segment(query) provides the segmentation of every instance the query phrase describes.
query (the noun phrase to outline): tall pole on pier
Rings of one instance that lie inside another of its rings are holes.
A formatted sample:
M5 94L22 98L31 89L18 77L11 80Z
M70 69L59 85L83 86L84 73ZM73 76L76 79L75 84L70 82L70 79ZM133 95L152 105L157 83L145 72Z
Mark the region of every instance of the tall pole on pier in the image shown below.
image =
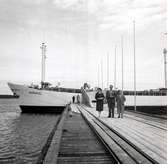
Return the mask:
M101 78L102 88L103 90L103 62L101 58Z
M46 47L45 43L42 43L42 46L40 47L42 51L42 61L41 62L42 66L41 79L41 86L42 84L45 80L45 66L46 52ZM42 85L41 87L43 87Z
M135 19L133 22L133 31L134 35L133 33L134 47L134 109L136 112L136 42L135 38L136 40L135 35Z
M167 62L166 59L167 50L165 48L163 52L164 54L164 68L165 82L165 88L167 88L167 80L166 67Z
M116 58L117 60L116 56L117 50L117 46L115 44L115 56L114 69L114 89L116 89L116 70L117 72L116 67L116 60L117 62Z
M124 88L124 59L123 46L123 36L121 36L121 42L122 56L122 92Z
M107 88L109 85L109 53L107 53Z
M98 87L100 87L100 65L98 63Z

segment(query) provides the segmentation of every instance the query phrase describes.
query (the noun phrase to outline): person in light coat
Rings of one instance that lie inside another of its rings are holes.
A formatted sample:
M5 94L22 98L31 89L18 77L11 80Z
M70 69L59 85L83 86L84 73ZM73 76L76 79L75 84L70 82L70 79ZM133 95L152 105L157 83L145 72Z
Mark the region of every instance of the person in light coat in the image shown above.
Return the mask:
M122 91L120 90L119 89L118 94L116 98L117 104L117 108L118 118L121 118L119 117L123 118L124 110L124 106L126 99Z
M80 95L78 93L77 98L77 103L80 104Z

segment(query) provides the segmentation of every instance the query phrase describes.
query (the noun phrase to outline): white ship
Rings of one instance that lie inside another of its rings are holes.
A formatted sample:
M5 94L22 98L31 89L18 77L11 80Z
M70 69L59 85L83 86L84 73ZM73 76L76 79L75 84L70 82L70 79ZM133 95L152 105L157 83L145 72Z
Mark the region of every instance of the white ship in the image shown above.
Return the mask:
M16 97L16 95L19 97L18 100L19 105L22 111L23 112L30 113L28 112L38 113L51 112L58 113L62 111L69 102L71 102L72 98L72 96L74 96L77 94L75 93L69 93L68 91L62 92L50 90L48 90L42 85L45 84L45 61L46 57L45 53L46 51L46 47L45 43L42 43L41 49L42 51L42 65L41 88L39 89L32 88L24 85L20 85L11 83L8 83L9 86Z
M35 89L24 85L21 85L9 83L8 84L10 88L14 94L15 95L19 96L18 101L20 107L23 113L24 112L29 113L29 112L38 113L42 113L49 112L59 113L64 109L67 104L71 102L72 98L72 96L76 96L76 93L61 92L48 90Z

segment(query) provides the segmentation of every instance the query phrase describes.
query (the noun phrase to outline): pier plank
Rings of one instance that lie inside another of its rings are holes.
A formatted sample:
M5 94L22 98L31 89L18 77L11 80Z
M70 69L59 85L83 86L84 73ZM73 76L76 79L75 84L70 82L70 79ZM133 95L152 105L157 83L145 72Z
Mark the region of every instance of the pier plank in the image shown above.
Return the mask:
M152 120L147 117L149 119L145 119L140 117L132 116L134 115L125 114L125 117L133 119L137 121L142 122L146 124L151 125L157 127L161 129L167 130L167 121L165 120L161 120L157 118L156 119L152 118Z
M134 124L132 119L132 123L130 120L125 120L125 119L123 120L119 120L115 123L114 124L112 120L110 123L107 123L112 127L117 130L124 131L128 134L127 135L135 136L135 135L139 137L140 137L140 141L141 139L148 143L153 144L159 142L161 139L164 143L164 146L160 145L158 146L162 146L162 150L166 144L167 146L167 138L165 137L166 133L166 132L162 131L164 130L158 129L154 127L153 128L147 125L143 126L143 124L139 123L135 124L135 121ZM129 128L127 125L131 123L132 124ZM160 136L160 134L165 134L162 136ZM165 152L165 149L164 150Z
M57 163L60 164L67 164L65 163L72 164L79 164L77 163L84 164L111 164L116 162L113 158L102 144L97 138L90 128L86 123L84 119L82 118L80 113L73 113L71 118L69 116L64 125L61 141Z
M164 121L156 119L156 121L150 119L150 120L142 118L137 117L132 115L125 114L125 116L123 119L113 118L107 118L107 114L108 114L107 110L104 110L100 119L109 126L124 136L130 141L138 147L144 152L160 163L165 164L167 163L167 132L166 128L167 124L167 121ZM87 111L88 110L96 116L97 116L97 112L96 112L95 108L92 108L86 107ZM117 118L117 113L116 116Z
M134 134L133 131L130 131L126 129L121 128L123 129L117 128L115 127L114 129L124 136L134 144L139 147L146 153L152 157L154 157L154 159L162 163L166 163L167 159L166 156L167 158L166 154L167 154L165 151L164 153L164 148L166 148L162 145L160 145L158 146L154 144L154 141L151 142L151 139L148 138L141 135L138 135L138 133Z

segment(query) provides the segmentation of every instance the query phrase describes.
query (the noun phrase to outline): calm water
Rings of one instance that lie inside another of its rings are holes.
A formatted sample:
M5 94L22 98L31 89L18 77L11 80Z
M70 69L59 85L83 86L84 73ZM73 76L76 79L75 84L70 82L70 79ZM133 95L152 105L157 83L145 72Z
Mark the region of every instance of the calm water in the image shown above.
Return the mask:
M22 164L26 163L27 164L31 164L35 163L38 158L39 155L42 148L46 141L48 136L56 122L59 116L55 115L51 115L29 114L21 114L20 111L19 107L17 105L17 101L13 99L0 99L0 164Z

